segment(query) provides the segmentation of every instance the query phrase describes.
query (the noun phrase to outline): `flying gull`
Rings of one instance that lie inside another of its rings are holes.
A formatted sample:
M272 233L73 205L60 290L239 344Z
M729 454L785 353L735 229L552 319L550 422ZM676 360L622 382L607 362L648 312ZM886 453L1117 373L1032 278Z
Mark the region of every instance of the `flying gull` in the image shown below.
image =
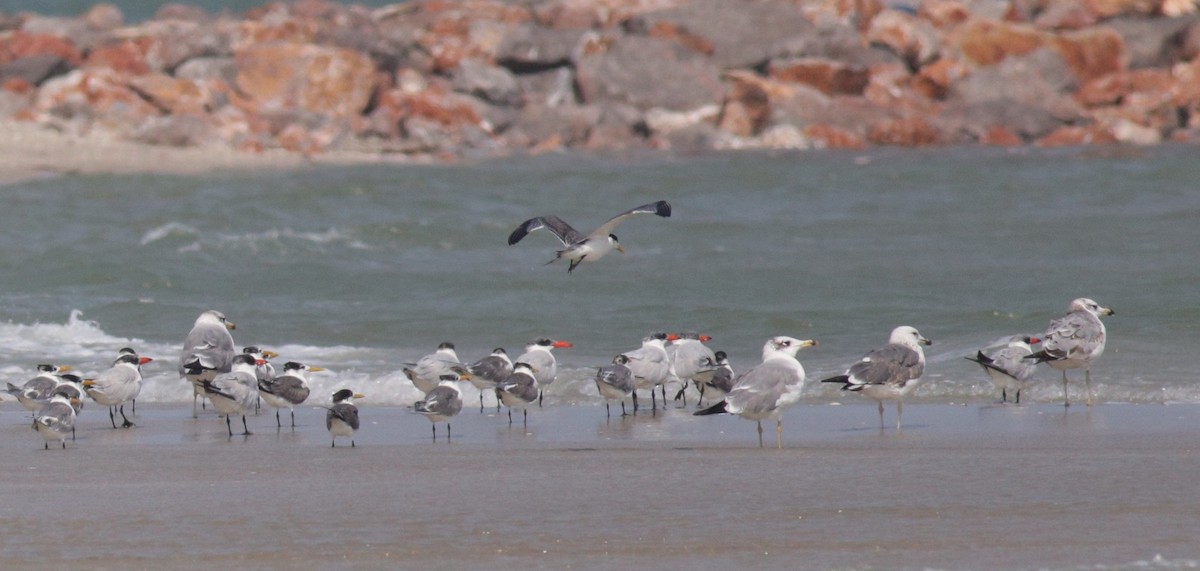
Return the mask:
M546 264L565 258L569 261L568 273L572 272L583 261L595 262L614 249L624 254L624 249L612 231L627 218L639 214L653 214L663 217L671 217L671 205L666 201L659 201L631 209L616 215L586 236L582 234L560 218L554 215L532 218L519 225L509 236L508 242L510 246L519 242L529 233L544 228L548 229L562 242L564 249L557 251L556 257Z

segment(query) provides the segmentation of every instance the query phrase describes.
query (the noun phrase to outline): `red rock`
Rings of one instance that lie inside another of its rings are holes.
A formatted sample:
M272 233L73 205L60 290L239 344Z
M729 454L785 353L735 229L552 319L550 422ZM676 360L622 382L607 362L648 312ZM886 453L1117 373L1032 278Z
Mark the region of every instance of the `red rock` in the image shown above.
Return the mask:
M25 95L30 93L36 88L33 84L23 79L18 78L6 79L0 88L8 92Z
M1156 69L1142 69L1116 72L1092 79L1083 85L1075 94L1075 99L1085 106L1113 105L1118 103L1133 93L1145 92L1168 93L1174 86L1175 80L1169 71Z
M1122 14L1134 14L1149 15L1155 13L1159 4L1158 0L1087 0L1088 7L1101 19L1107 19Z
M1063 126L1034 142L1036 146L1043 147L1077 146L1095 144L1109 144L1117 141L1111 134L1096 125L1089 126Z
M163 74L149 74L134 77L129 80L129 86L152 104L166 113L177 115L205 115L212 101L212 95L205 86L195 81L173 77Z
M749 74L732 73L725 76L728 81L728 94L722 105L722 109L717 121L718 128L740 137L748 137L756 135L764 129L770 119L772 109L769 94L760 81L746 78Z
M921 2L918 11L918 16L940 29L947 29L961 24L969 20L971 16L970 10L960 0L926 0Z
M877 144L913 147L933 145L940 142L940 135L937 129L927 121L919 117L910 117L906 118L886 120L872 125L868 132L867 139L871 142Z
M955 60L948 58L942 58L919 69L917 73L912 79L911 86L913 90L931 99L944 99L954 83L967 76L969 72L966 66Z
M376 74L373 62L365 55L345 49L288 43L268 43L236 51L234 57L237 68L237 87L259 106L268 109L286 109L294 107L343 118L359 115L366 107L374 90Z
M158 115L159 111L128 87L125 77L108 68L80 69L49 80L42 85L35 98L34 106L40 113L51 113L70 118L78 116L97 121L118 130L125 130L142 123L146 117Z
M1034 24L1040 28L1053 30L1072 29L1080 29L1094 25L1099 19L1098 15L1090 8L1088 0L1058 0L1046 4L1046 9L1035 18Z
M873 44L886 46L912 66L917 67L935 58L940 50L940 39L932 25L913 16L894 10L885 10L874 17L864 39Z
M849 65L843 62L831 59L806 57L786 60L772 60L768 66L768 76L778 81L801 83L811 86L828 95L837 94L859 95L867 85L869 77L869 71L863 67Z
M863 94L868 101L881 108L896 108L911 104L912 94L909 88L911 81L911 75L906 65L899 63L872 66L870 71L869 80Z
M865 149L866 144L862 137L849 130L825 124L808 125L804 130L804 135L820 148L839 149Z
M1081 84L1098 77L1125 69L1128 65L1129 57L1124 41L1120 34L1108 27L1093 27L1085 30L1063 34L1054 38L1051 42L1063 57Z
M969 61L977 65L986 66L994 64L1010 56L1027 54L1045 45L1051 36L1033 26L986 19L976 19L965 24L955 31L952 41Z
M105 44L94 48L88 52L82 67L89 68L107 68L126 75L137 75L149 73L150 67L146 59L146 48L150 41L144 38L136 42L129 40Z
M1021 137L1016 133L1004 126L992 126L986 130L979 140L980 144L992 146L1020 146L1023 142Z
M72 67L77 67L82 61L82 56L80 51L70 40L52 35L40 34L33 34L22 31L13 31L5 37L0 37L0 63L11 61L15 59L37 55L50 54L61 57Z

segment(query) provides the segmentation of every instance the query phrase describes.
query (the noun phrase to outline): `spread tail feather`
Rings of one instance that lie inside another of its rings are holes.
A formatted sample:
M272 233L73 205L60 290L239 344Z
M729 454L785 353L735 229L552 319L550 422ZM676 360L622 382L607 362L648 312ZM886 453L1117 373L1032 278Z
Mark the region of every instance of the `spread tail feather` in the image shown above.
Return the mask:
M694 416L700 416L726 413L726 401L723 400L708 408L694 412Z

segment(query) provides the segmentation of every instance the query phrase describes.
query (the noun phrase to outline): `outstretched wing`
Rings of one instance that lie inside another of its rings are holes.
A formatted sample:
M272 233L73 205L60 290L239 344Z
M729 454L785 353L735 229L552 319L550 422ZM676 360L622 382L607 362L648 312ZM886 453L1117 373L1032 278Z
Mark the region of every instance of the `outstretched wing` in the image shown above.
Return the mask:
M557 216L550 216L538 217L527 220L517 227L509 236L508 241L509 246L516 244L531 232L544 228L550 230L566 247L583 241L585 237L567 223Z
M621 223L626 219L634 215L641 214L655 214L661 217L670 217L671 213L671 205L666 201L658 201L658 202L646 204L623 212L613 217L598 228L589 234L588 238L593 238L607 236Z

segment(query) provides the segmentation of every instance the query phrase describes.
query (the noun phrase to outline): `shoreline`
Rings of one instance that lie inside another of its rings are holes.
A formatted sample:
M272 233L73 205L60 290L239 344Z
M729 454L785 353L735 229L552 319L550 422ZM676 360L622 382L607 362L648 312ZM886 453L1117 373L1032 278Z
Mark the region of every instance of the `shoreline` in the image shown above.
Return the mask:
M430 442L430 422L406 409L360 403L364 425L354 447L329 448L321 410L297 410L298 429L276 431L268 415L249 418L253 436L227 438L224 424L209 412L194 422L185 407L146 405L132 430L111 430L95 406L84 409L78 442L44 452L15 404L0 409L0 447L6 455L3 521L7 534L6 563L18 568L79 562L94 566L189 569L217 561L259 568L446 568L466 566L619 568L658 565L715 569L732 564L769 568L974 568L983 560L996 569L1120 568L1159 558L1185 569L1200 557L1186 530L1200 523L1200 498L1194 476L1200 465L1194 438L1200 406L1015 407L910 405L904 431L877 430L874 405L797 405L784 416L785 450L756 448L753 422L731 417L694 417L674 411L605 422L603 406L532 409L529 429L508 428L506 417L466 409L456 417L453 442ZM68 494L70 515L49 535L30 520ZM64 549L59 533L78 539Z

